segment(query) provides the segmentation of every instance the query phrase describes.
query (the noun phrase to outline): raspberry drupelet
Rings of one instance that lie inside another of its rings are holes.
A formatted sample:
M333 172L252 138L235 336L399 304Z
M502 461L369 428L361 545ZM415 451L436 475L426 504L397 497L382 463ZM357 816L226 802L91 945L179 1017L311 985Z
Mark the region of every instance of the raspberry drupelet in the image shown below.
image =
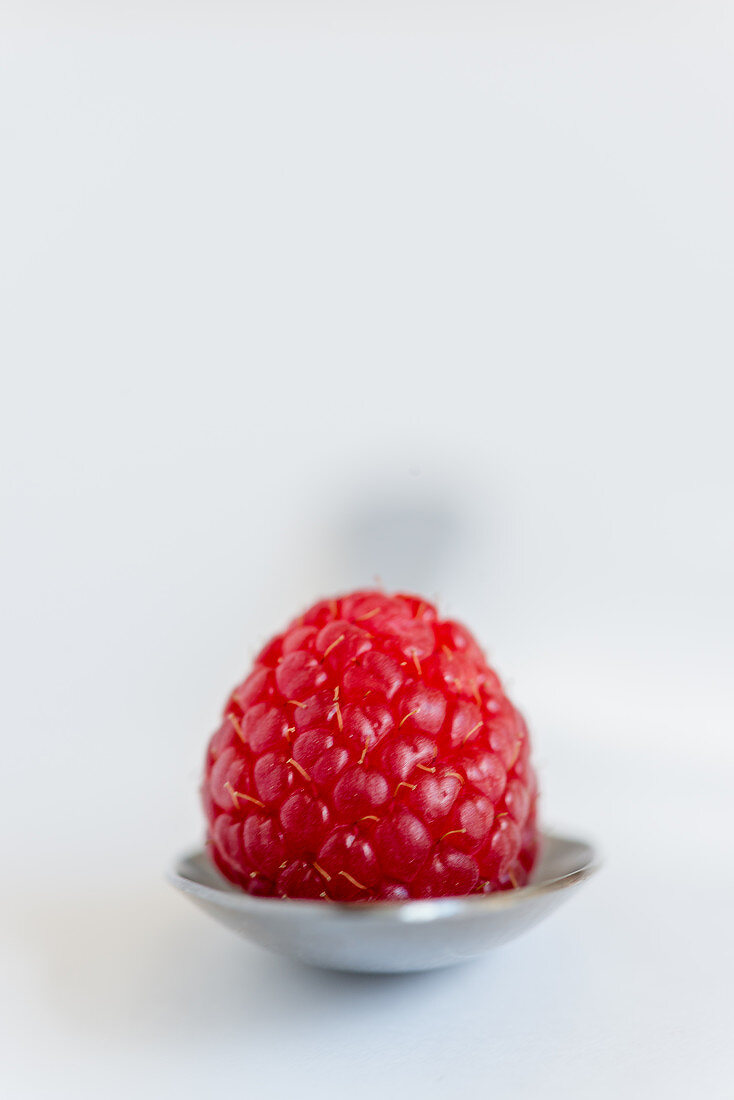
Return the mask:
M254 895L346 901L396 900L492 892L526 884L538 851L536 816L537 787L527 728L469 631L457 622L439 619L435 606L416 596L359 591L317 603L262 649L248 677L230 695L221 725L209 742L202 793L208 824L208 850L217 867L232 882Z

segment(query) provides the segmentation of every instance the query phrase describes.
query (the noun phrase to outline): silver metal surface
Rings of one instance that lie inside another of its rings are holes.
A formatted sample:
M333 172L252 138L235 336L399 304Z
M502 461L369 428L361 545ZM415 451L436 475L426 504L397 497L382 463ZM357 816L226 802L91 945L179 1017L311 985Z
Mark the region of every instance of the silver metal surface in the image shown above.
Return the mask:
M339 970L384 973L431 969L469 960L519 935L552 911L597 868L593 848L580 840L545 834L537 867L528 886L491 895L396 902L346 903L251 897L230 884L215 869L204 852L195 851L180 858L169 873L169 881L215 919L258 945L313 965Z

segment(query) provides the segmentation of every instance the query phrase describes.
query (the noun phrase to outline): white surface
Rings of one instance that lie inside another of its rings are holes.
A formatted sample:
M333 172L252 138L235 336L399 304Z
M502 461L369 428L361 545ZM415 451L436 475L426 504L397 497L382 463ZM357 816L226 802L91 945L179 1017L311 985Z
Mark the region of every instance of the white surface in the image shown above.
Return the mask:
M732 1078L732 694L731 329L734 70L730 5L628 5L497 5L489 15L468 5L398 6L169 5L4 5L0 13L2 399L0 414L3 711L0 816L3 832L0 1087L11 1097L389 1096L728 1097ZM264 636L319 593L370 581L377 572L387 584L424 588L477 629L532 724L548 825L588 833L608 857L604 872L546 924L478 966L416 978L354 979L300 970L244 946L184 903L161 879L169 857L200 834L196 788L203 747L223 698Z

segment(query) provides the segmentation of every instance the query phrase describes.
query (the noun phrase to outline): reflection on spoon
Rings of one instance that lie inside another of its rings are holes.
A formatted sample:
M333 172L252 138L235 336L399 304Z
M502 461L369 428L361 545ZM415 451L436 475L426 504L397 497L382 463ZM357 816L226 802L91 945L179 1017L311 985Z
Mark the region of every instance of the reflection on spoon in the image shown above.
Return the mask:
M540 859L528 886L493 894L396 902L342 903L254 897L237 889L220 876L204 852L194 852L179 859L169 874L169 881L210 915L245 938L273 951L313 965L339 970L386 973L426 970L472 959L522 933L551 912L596 870L594 850L583 841L545 834Z

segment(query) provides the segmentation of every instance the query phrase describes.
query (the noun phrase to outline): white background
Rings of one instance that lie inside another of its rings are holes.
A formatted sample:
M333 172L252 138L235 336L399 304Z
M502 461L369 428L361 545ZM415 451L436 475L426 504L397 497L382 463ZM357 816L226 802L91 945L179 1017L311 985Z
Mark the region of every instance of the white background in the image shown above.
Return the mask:
M732 684L732 384L734 21L729 3L491 4L153 3L0 4L0 282L2 605L1 939L2 1091L12 1097L378 1096L676 1097L732 1095ZM545 925L473 967L403 979L355 978L308 971L247 947L193 909L162 881L172 856L201 836L197 788L201 756L223 700L263 640L315 597L374 579L425 592L474 627L532 725L546 824L592 837L606 859L603 872Z

